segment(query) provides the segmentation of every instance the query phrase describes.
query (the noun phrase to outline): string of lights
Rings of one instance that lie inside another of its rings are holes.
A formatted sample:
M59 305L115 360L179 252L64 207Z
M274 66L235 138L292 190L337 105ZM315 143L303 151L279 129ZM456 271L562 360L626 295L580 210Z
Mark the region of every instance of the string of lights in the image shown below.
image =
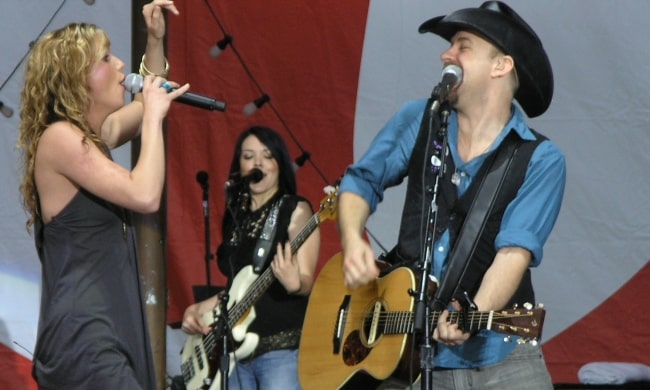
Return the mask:
M260 96L244 106L242 112L248 116L252 115L258 110L266 105L270 108L301 152L301 155L294 160L295 170L301 167L308 161L327 185L330 183L326 176L319 167L315 164L311 158L311 153L305 149L273 103L270 96L266 93L244 60L243 57L235 45L232 37L226 30L208 0L204 1L218 27L223 34L223 38L210 48L209 54L214 58L218 57L220 54L230 46L231 49L251 81L256 87ZM40 38L49 27L67 1L68 0L62 0L57 8L34 40L30 41L28 49L7 77L0 86L0 93L7 83L21 67L28 55L35 41ZM12 107L0 99L0 113L7 118L13 116L14 111ZM95 0L83 0L88 5L93 5Z
M303 166L308 161L327 185L331 183L320 169L311 158L311 153L305 150L282 116L273 103L271 98L264 90L244 60L241 54L236 47L234 37L227 32L224 26L209 2L209 0L204 0L209 11L222 34L223 38L210 48L209 53L211 57L216 58L225 50L229 47L239 62L251 81L257 89L259 93L259 97L244 106L243 113L248 116L252 115L259 109L266 105L269 107L302 153L294 162L296 169Z
M35 41L41 37L46 30L47 30L54 19L60 11L67 0L63 0L47 22L43 28L39 33L35 40L29 42L28 49L7 77L0 86L0 93L7 83L14 75L22 65L24 61L27 57ZM0 101L0 111L4 116L8 118L12 116L14 112L13 108L8 105L2 101Z
M204 1L223 36L214 46L210 48L209 52L212 57L217 58L229 45L233 52L253 84L254 84L260 93L260 97L249 103L244 107L243 112L246 115L251 115L264 105L268 105L275 115L302 153L299 157L294 160L294 169L298 169L308 161L327 185L332 184L311 158L311 154L303 148L301 144L286 122L272 102L270 96L266 93L252 73L234 43L234 38L226 30L208 0ZM384 253L388 253L386 249L367 227L365 230L372 240L381 248Z

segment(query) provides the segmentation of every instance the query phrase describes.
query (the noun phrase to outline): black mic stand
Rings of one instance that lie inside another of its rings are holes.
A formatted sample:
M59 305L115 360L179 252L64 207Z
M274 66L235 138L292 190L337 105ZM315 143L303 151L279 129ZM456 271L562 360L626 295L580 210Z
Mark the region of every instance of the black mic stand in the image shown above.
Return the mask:
M229 293L228 295L227 289L220 297L220 317L218 322L219 324L217 331L217 335L221 335L222 344L219 367L219 371L221 375L221 390L227 390L228 386L230 358L228 346L230 331L228 308Z
M230 362L230 355L228 347L229 343L229 336L231 336L231 330L229 320L228 302L229 300L229 291L234 278L231 274L227 286L220 295L220 310L218 324L216 331L216 335L221 338L221 347L219 365L219 370L221 382L221 390L228 390ZM240 233L240 228L238 224L236 212L232 209L231 198L237 186L231 186L227 180L224 188L226 196L226 212L230 213L239 235ZM232 262L229 267L232 271Z
M439 185L443 178L445 171L445 159L448 152L448 143L447 130L450 105L448 100L438 98L433 100L429 108L429 133L427 143L427 152L424 160L427 165L429 155L428 151L432 144L431 140L435 115L440 111L441 125L437 135L441 142L440 154L438 160L433 165L438 167L435 183L432 189L427 189L423 182L423 200L427 191L431 191L432 198L428 208L425 233L424 246L421 252L422 263L420 267L421 272L419 290L411 295L417 295L415 307L413 334L421 334L420 355L421 381L420 389L427 390L432 389L432 378L434 366L434 360L436 351L432 343L431 318L431 308L429 304L428 284L433 258L432 248L435 235L437 219L437 202ZM437 86L432 96L439 96Z
M206 285L208 289L211 287L211 277L210 262L213 258L213 254L211 253L210 234L210 221L208 188L209 188L207 181L207 172L206 175L206 179L204 183L200 183L203 190L203 195L202 202L204 214L204 231L205 251L206 279ZM198 173L201 175L201 172Z
M195 302L200 302L213 296L221 290L221 287L216 287L211 285L211 270L210 263L214 256L211 251L210 228L209 194L208 173L204 171L198 171L196 178L197 182L201 185L202 191L202 204L204 220L204 239L205 253L204 257L206 272L206 286L193 286L193 290Z

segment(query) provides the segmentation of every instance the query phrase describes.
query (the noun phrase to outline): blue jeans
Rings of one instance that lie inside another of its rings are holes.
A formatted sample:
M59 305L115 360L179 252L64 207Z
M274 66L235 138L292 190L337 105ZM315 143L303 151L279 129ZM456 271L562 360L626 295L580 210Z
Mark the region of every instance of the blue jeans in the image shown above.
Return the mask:
M517 346L509 356L499 363L477 369L448 369L434 370L431 388L437 390L467 390L471 389L490 390L553 390L553 385L543 357L541 347L528 344L523 344ZM421 390L420 380L411 386L394 382L390 380L380 386L381 390L405 389Z
M255 389L268 390L301 390L298 376L297 363L298 349L285 349L268 352L256 357L251 360L244 363L237 363L230 374L228 386L230 390L251 390Z

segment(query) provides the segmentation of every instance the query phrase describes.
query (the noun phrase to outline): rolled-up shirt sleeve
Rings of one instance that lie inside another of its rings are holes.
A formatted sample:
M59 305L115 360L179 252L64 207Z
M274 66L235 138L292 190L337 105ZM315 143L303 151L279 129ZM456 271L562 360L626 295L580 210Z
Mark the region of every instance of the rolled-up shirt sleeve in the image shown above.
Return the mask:
M416 100L405 103L395 115L386 123L373 140L365 153L358 161L347 168L339 189L340 193L349 192L354 193L365 199L370 207L371 213L375 211L379 203L383 200L384 192L386 188L400 184L406 175L411 154L420 128L422 117L427 100Z
M533 256L531 266L538 266L543 256L543 247L550 234L559 214L563 197L566 179L566 167L565 158L561 151L551 141L543 141L536 149L531 157L524 181L515 198L508 206L504 214L500 231L495 241L495 248L498 250L502 248L515 246L525 248L531 252Z

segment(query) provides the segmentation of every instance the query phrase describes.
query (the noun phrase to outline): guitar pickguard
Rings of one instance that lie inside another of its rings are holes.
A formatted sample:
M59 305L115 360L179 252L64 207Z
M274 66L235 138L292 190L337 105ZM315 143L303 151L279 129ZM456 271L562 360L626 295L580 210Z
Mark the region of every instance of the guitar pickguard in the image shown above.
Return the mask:
M386 302L378 298L369 304L363 314L360 329L354 330L347 336L343 345L342 357L345 364L351 366L361 363L370 353L373 347L379 343L383 334L384 326L382 319L382 315L386 310Z
M344 363L349 366L354 366L360 363L370 354L371 350L370 348L367 348L361 340L359 331L355 330L349 334L345 341L343 346L342 357Z

